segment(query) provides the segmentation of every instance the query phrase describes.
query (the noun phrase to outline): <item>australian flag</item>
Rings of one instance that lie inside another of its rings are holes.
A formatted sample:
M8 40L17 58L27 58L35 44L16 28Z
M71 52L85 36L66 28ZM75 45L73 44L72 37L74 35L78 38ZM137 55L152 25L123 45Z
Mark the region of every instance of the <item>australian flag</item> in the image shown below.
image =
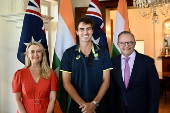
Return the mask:
M102 15L100 9L100 5L98 0L91 0L91 1L87 10L86 15L87 16L91 18L92 18L92 19L95 23L94 27L93 38L92 37L93 42L99 45L104 46L107 50L108 48L108 47L106 35L104 27L104 23L102 17Z
M49 56L47 42L46 38L44 25L43 23L42 16L40 10L40 0L29 0L28 5L26 9L25 15L24 18L22 30L19 44L17 56L18 60L24 64L25 62L25 52L27 45L26 47L27 43L28 43L32 41L37 41L41 43L44 47L45 48L48 61L49 63Z

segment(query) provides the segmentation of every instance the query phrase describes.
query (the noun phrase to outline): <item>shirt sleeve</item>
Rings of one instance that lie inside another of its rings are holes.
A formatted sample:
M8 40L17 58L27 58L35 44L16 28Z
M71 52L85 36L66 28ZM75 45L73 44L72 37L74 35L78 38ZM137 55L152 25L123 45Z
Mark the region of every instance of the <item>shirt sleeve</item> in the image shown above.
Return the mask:
M21 77L21 71L19 70L17 71L16 71L12 80L12 92L14 93L23 91L22 90Z
M107 50L105 48L104 51L104 60L103 71L108 70L109 70L113 69L110 56Z
M56 73L54 73L56 72L52 70L51 75L51 91L58 91L58 77Z
M71 67L71 55L70 57L69 52L70 51L66 50L63 55L61 62L60 69L60 71L62 71L70 73L72 72Z

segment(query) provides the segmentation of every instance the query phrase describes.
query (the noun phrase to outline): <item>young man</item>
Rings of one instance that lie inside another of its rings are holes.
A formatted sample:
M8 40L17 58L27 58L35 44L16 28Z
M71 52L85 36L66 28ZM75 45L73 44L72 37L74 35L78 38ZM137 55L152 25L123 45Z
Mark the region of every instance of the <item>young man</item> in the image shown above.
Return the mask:
M100 113L107 113L107 108L106 101L104 97L105 94L109 86L110 82L110 69L112 69L111 62L111 60L108 52L105 48L95 44L92 42L93 26L94 24L92 20L88 17L83 17L78 20L76 24L76 34L78 35L79 39L79 43L76 45L68 49L64 52L63 57L61 63L61 67L63 83L64 87L71 97L72 98L70 106L69 113L95 113L93 112Z
M111 73L110 100L111 100L110 107L110 112L108 113L158 113L158 110L160 94L159 81L158 75L154 62L154 60L148 56L141 54L134 50L135 44L136 44L134 36L131 32L127 31L122 31L118 36L118 47L120 48L121 54L113 58L112 61L113 69Z

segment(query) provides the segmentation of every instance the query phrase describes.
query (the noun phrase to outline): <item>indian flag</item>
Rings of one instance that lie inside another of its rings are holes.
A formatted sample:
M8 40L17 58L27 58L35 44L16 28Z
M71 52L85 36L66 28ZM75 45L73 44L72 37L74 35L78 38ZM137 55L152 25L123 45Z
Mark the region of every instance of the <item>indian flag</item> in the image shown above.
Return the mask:
M63 54L66 49L74 45L75 45L76 36L75 35L75 27L73 13L72 9L71 0L60 0L59 12L58 23L57 33L56 37L55 48L53 59L53 61L52 68L57 71L59 72L60 60L61 62L62 56ZM65 90L64 90L62 82L62 77L61 73L58 73L59 77L59 90L57 94L57 98L59 102L61 109L63 113L67 113L67 109L69 105L70 98Z
M116 56L120 54L120 51L117 45L118 41L118 34L123 31L129 31L129 27L128 16L127 5L126 0L119 0L116 14L116 19L114 31L114 36L112 48L112 52L111 57L114 58L112 57Z

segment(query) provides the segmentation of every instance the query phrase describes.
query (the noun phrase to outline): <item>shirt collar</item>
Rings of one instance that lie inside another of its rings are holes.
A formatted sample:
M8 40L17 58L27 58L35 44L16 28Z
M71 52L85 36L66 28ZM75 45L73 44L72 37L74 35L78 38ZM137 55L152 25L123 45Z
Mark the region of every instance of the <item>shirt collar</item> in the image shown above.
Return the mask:
M136 52L134 50L131 55L128 57L133 58L135 58L136 54ZM121 59L122 59L126 58L122 53L121 55Z
M98 57L98 53L95 53L99 50L100 50L99 46L94 43L93 42L92 40L92 50L91 50L95 57ZM75 51L78 51L80 54L81 51L78 43L77 45L76 43L76 47Z
M94 52L94 53L99 50L100 50L99 46L92 42L92 52ZM76 44L76 48L75 51L81 52L79 45L80 44Z

